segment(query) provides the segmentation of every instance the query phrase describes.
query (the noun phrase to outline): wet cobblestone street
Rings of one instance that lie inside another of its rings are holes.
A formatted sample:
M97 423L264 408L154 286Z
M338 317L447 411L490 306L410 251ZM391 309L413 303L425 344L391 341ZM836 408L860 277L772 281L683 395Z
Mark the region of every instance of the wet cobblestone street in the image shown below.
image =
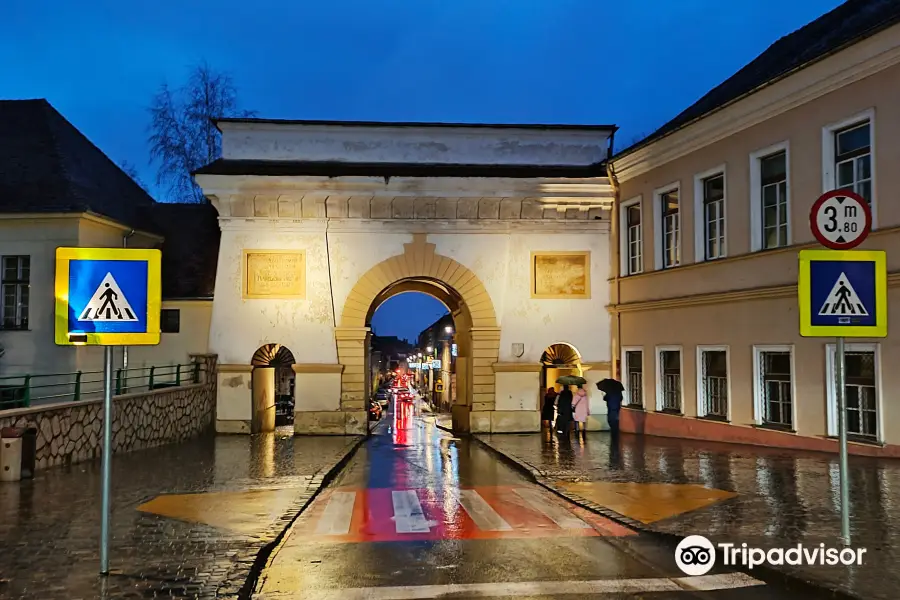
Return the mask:
M798 545L840 547L839 478L837 457L822 453L805 453L752 446L698 442L622 434L617 446L607 433L591 433L584 439L574 438L569 442L536 434L479 435L479 439L531 471L540 480L577 499L603 504L588 497L592 485L639 483L697 484L738 494L734 497L684 512L645 524L645 529L684 536L694 534L704 535L714 542L745 543L763 548L786 547ZM799 577L867 599L895 598L900 576L895 567L900 559L900 460L850 456L850 467L852 547L867 549L862 567L794 566L778 567ZM638 514L642 503L664 508L669 501L651 486L633 486L629 500ZM634 496L646 490L644 497Z
M358 437L282 437L275 433L256 436L208 436L185 443L116 456L113 461L110 575L104 583L99 575L100 461L39 471L35 480L0 485L0 598L78 599L175 597L182 598L234 597L245 582L259 550L274 539L319 488L323 478L357 443ZM141 506L164 494L199 494L158 498L170 510L169 517L137 509Z

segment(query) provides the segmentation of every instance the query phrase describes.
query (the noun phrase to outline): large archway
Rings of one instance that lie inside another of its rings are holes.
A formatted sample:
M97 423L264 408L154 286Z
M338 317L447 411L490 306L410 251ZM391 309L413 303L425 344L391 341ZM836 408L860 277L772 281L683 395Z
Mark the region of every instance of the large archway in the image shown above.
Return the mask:
M404 245L404 253L381 262L364 274L349 293L340 316L340 326L335 329L339 362L344 366L341 382L341 407L343 411L358 413L358 418L363 419L368 393L371 388L369 359L370 325L372 316L379 305L390 297L403 292L418 291L430 294L444 303L452 314L456 329L457 356L456 361L456 401L452 408L454 430L463 431L490 431L495 399L495 381L493 365L498 362L500 333L492 300L480 279L469 269L455 260L435 253L435 245L427 242L425 234L414 234L412 242Z

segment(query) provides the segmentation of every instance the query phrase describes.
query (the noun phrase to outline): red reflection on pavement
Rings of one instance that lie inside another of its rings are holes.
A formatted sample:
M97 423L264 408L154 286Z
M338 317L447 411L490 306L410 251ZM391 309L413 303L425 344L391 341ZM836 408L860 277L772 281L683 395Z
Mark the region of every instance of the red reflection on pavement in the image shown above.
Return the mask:
M398 445L406 445L409 443L408 432L414 426L414 422L411 404L400 401L395 403L394 411L393 432L393 442Z
M516 538L625 536L635 535L634 531L605 518L580 508L561 504L559 500L545 494L544 501L560 506L591 527L566 529L562 527L518 496L514 487L479 487L474 489L496 515L510 526L510 531L482 530L458 502L458 490L435 488L414 490L423 514L418 523L427 525L428 532L407 533L397 532L402 528L395 513L393 491L407 494L407 490L338 488L325 493L299 518L294 533L317 542L345 543L419 541L453 539L493 539ZM352 492L356 494L352 512L343 516L325 515L325 510L331 497L335 492ZM322 519L330 519L329 524L338 531L349 530L348 534L322 535L321 523Z

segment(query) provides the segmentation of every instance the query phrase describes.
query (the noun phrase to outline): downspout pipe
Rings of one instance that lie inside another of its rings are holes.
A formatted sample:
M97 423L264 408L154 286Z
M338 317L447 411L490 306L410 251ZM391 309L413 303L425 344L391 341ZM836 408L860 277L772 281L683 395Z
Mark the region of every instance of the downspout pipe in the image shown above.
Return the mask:
M123 345L122 350L122 368L125 373L125 377L123 387L127 389L127 380L128 358L128 347ZM128 247L128 239L135 234L135 230L131 229L127 234L123 235L122 244L123 249Z
M613 314L614 320L613 334L611 342L611 349L612 357L611 364L612 368L611 376L616 379L620 379L619 372L621 368L620 362L621 356L621 319L618 307L620 303L621 282L620 231L620 188L612 161L607 160L607 173L614 192L614 198L610 225L612 248L614 259L613 271L614 275L615 297ZM613 148L610 144L610 153Z

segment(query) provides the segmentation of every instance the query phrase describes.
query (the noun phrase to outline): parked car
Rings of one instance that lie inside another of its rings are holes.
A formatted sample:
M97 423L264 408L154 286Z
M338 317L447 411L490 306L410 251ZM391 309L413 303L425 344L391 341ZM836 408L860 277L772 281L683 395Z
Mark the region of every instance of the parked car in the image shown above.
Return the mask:
M380 389L375 393L374 399L379 402L382 407L388 407L390 399L390 394L388 390L384 389Z

